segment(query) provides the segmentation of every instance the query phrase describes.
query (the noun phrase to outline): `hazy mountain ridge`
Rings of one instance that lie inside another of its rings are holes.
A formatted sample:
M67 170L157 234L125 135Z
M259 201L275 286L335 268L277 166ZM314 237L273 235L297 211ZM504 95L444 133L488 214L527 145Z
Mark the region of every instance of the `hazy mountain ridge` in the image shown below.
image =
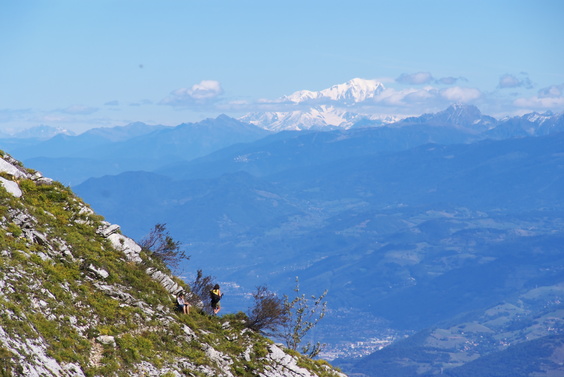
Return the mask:
M482 114L478 108L474 106L455 104L440 112L432 114L424 114L418 117L409 117L401 120L395 123L396 126L406 126L418 124L425 124L433 126L454 127L460 128L475 134L489 130L496 127L500 124L495 118Z
M448 145L468 143L486 139L502 140L515 137L538 136L564 131L564 114L548 117L539 117L535 114L512 118L497 123L493 117L482 115L478 108L471 106L454 105L436 114L428 114L415 118L409 118L389 125L354 128L347 130L336 129L323 132L310 130L297 132L287 131L265 138L259 143L255 143L249 147L244 146L229 147L201 158L174 164L169 167L162 167L157 171L166 173L168 169L177 172L176 177L192 175L196 177L205 176L207 171L218 173L220 168L224 172L242 170L259 175L272 174L287 167L309 166L345 157L351 157L363 154L404 150L429 143ZM330 153L325 152L333 142L343 148L332 148ZM272 159L285 160L288 164L273 163ZM237 148L242 151L237 155L228 155ZM287 143L296 143L296 148L292 149L287 147ZM293 154L282 157L279 153L286 153L289 149ZM539 123L531 124L528 119L536 119ZM508 127L513 130L507 132ZM298 147L300 144L307 147Z
M551 113L540 114L536 113L531 113L520 117L514 117L503 120L498 126L485 133L486 137L498 138L517 137L533 136L548 135L552 133L564 132L564 113L554 115Z
M136 123L123 127L93 129L77 136L71 136L60 134L46 141L40 142L31 142L20 141L14 145L8 139L5 149L25 163L69 185L77 184L90 177L139 170L152 170L172 162L189 160L201 156L230 145L242 142L254 141L269 134L269 132L251 125L243 123L226 116L220 116L215 119L207 119L197 123L186 123L175 127L149 126L142 123Z
M22 131L16 132L8 136L8 137L20 139L27 138L42 140L46 140L56 135L61 134L69 135L70 136L75 135L73 132L61 127L53 127L45 125L34 127Z
M135 137L141 136L157 131L162 130L166 128L166 126L158 125L148 125L142 122L136 122L120 127L96 128L88 130L83 134L90 135L98 135L103 137L113 142L119 141L123 141L131 139Z

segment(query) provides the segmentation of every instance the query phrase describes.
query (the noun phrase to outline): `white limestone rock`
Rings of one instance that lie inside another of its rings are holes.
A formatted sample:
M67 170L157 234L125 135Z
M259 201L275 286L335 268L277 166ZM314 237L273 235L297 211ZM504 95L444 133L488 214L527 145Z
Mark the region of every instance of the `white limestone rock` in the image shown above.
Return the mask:
M274 344L269 347L269 353L266 357L267 361L265 371L259 374L260 377L314 377L317 375L304 368L298 366L296 358L284 352L281 348ZM346 375L332 370L335 376L342 377L347 377Z
M180 292L184 289L174 281L171 277L164 273L154 268L149 267L146 271L148 275L158 282L170 293L176 296Z
M221 375L223 376L230 377L234 377L230 371L230 367L233 363L233 360L227 355L214 349L214 348L207 344L202 344L205 349L206 356L225 373Z
M18 198L22 196L22 192L17 183L13 181L8 180L2 177L0 177L0 184L5 188L7 192L14 196Z
M127 260L137 263L143 262L140 256L141 248L135 241L121 234L117 233L113 233L107 237L111 242L114 248L121 251L125 254Z
M108 345L114 347L116 347L116 343L115 338L114 336L106 335L101 335L96 338L96 340L97 342L104 345Z
M27 178L28 175L18 167L12 163L6 161L7 156L4 156L4 158L0 158L0 172L4 172L12 176L17 179L23 178Z
M87 270L94 273L97 277L104 279L108 278L109 277L109 273L105 270L101 268L97 268L92 264L91 264L87 266Z
M120 230L120 226L116 224L110 224L106 222L103 222L103 225L96 231L102 236L107 238L111 235L116 233Z

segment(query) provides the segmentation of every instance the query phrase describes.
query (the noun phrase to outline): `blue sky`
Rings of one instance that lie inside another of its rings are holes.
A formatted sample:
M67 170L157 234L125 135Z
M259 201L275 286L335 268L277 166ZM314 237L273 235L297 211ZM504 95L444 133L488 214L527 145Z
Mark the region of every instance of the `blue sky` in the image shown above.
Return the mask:
M141 0L36 0L16 1L2 0L0 6L0 130L12 132L40 125L66 128L78 132L94 127L120 126L134 121L170 125L197 121L223 113L235 117L260 109L262 104L303 89L316 91L357 78L380 80L387 89L387 99L375 104L375 111L401 115L413 115L442 110L454 101L475 104L486 114L498 117L535 111L564 112L564 2L559 0L501 1L426 0L366 1L302 0L298 1L172 0L151 1Z

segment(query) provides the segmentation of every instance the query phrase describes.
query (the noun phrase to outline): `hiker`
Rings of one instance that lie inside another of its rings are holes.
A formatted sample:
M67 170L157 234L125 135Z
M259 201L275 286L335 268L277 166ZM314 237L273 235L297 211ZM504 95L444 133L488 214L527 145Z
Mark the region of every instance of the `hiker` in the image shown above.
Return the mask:
M184 292L180 292L177 296L177 302L179 311L180 310L185 314L189 314L190 307L190 303L187 300Z
M220 301L223 295L220 290L220 287L217 283L210 292L211 303L211 307L213 310L214 315L218 313L219 312L221 308Z

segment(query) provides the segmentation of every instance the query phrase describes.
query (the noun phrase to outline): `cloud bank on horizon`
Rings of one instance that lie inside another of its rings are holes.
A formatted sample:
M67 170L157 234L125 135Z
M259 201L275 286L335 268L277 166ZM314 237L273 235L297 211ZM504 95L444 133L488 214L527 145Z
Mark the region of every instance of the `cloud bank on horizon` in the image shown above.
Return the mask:
M383 89L375 96L358 104L366 110L401 116L419 115L426 112L439 111L454 103L472 104L500 116L520 115L531 112L543 112L547 111L560 112L564 111L564 84L556 85L537 89L536 94L528 96L515 91L520 88L529 90L535 88L527 74L514 75L507 73L500 75L495 92L486 92L474 87L455 84L469 81L463 77L446 77L435 79L430 72L417 72L415 73L402 73L396 79L384 78L382 82L390 82L401 84L400 88L383 85ZM175 90L167 97L160 101L161 105L170 106L177 109L189 109L195 107L206 107L217 112L233 113L266 111L283 112L298 110L297 104L286 101L287 96L271 99L264 98L253 101L241 101L224 98L224 91L219 81L206 80L187 88L180 88ZM328 99L324 102L317 101L301 101L300 106L325 104L337 107L342 106L349 107L341 102ZM510 94L509 89L513 90Z
M401 117L439 111L454 103L475 104L483 113L497 117L549 111L557 113L564 111L564 51L558 48L564 27L558 16L564 12L564 4L557 0L456 2L405 0L390 2L297 0L265 4L255 0L165 3L147 0L117 2L108 0L78 4L72 0L31 1L0 4L0 46L6 58L0 60L0 131L12 132L40 125L60 127L80 132L93 127L116 126L138 121L153 124L175 125L224 114L235 117L262 111L289 112L304 106L324 104L336 107L361 107L364 111ZM357 103L337 101L322 95L299 102L288 100L298 93L319 93L354 79L374 80L382 85L369 98Z

